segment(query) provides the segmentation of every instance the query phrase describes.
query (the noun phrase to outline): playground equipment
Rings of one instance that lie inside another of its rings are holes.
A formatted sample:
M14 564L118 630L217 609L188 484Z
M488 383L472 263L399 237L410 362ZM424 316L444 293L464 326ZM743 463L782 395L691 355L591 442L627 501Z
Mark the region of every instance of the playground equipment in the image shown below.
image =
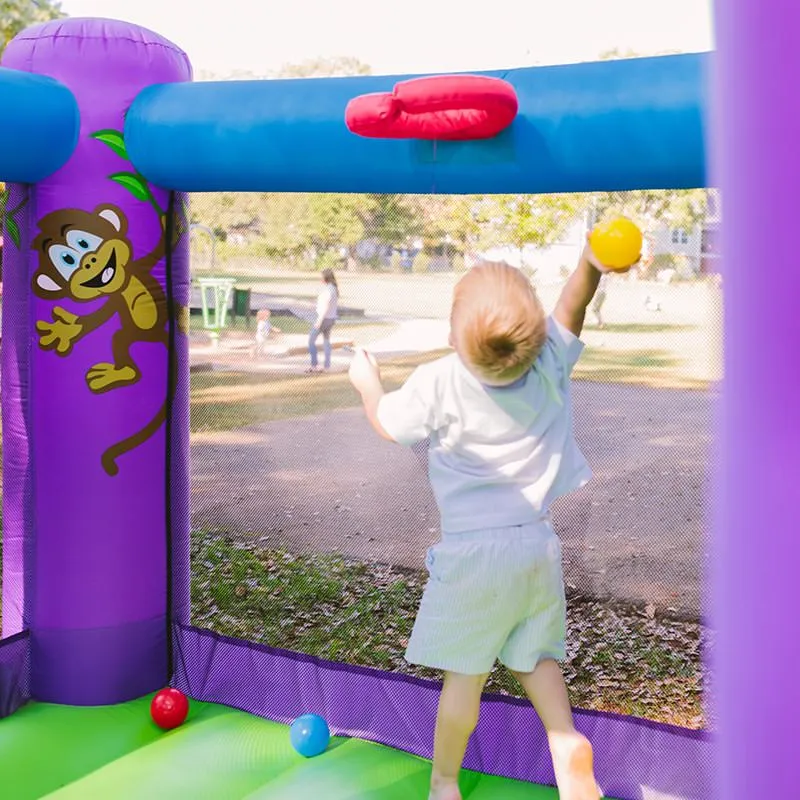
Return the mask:
M236 280L231 278L214 277L214 273L216 262L216 234L211 229L204 225L196 223L190 225L190 231L198 230L207 234L211 240L211 258L209 271L211 275L198 278L198 284L200 291L203 326L209 333L213 347L218 347L220 332L226 327L228 310Z
M393 90L397 77L194 83L185 53L152 32L122 22L68 19L36 26L17 37L6 50L0 72L0 178L14 182L5 219L3 347L3 638L0 643L0 769L5 797L42 795L73 780L63 797L309 796L323 779L327 797L409 797L425 785L424 765L400 752L429 756L437 687L376 670L357 669L211 634L191 625L189 603L188 228L183 191L533 193L705 186L709 55L681 55L484 73L513 86L519 113L496 137L472 141L365 139L345 126L345 110L351 99ZM726 277L728 363L718 472L714 623L720 628L721 757L715 765L709 736L608 714L577 712L577 725L595 741L598 776L609 798L788 797L795 743L789 731L799 702L794 672L800 654L791 599L795 554L792 463L800 446L800 428L789 423L800 392L790 377L799 281L793 242L791 191L800 172L784 78L800 66L797 50L782 32L800 22L800 13L772 0L719 4L721 59L718 62L722 186L727 191L725 249L746 269L763 257L762 228L752 223L753 208L770 209L772 258L781 290L733 269ZM502 777L470 777L471 797L517 797L516 778L541 784L553 783L543 734L528 707L510 699L487 698L465 766ZM241 755L243 731L269 744L297 717L318 710L334 732L391 746L391 751L358 741L307 762L309 773L293 771L284 744L263 747L257 769ZM190 697L199 727L190 719L158 750L139 720L147 717L145 696L169 683ZM41 732L66 728L57 745L42 744ZM769 647L770 680L763 680L762 647ZM27 754L46 750L47 771Z

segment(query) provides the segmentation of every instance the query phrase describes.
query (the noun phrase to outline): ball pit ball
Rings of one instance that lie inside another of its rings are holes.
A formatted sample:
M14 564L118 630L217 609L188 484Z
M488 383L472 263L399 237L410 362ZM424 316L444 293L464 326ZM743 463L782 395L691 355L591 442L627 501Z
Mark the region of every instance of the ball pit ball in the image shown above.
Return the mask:
M304 714L294 720L290 728L290 740L293 748L302 756L309 758L319 755L327 749L330 739L330 730L325 720L317 714Z
M185 721L189 710L189 703L187 697L181 692L174 688L165 688L158 692L154 697L151 703L151 717L158 727L168 730L178 727Z
M642 232L635 223L624 217L617 217L607 222L599 224L592 230L589 243L593 253L602 264L609 269L615 270L626 269L636 262L639 258L642 250L643 240Z

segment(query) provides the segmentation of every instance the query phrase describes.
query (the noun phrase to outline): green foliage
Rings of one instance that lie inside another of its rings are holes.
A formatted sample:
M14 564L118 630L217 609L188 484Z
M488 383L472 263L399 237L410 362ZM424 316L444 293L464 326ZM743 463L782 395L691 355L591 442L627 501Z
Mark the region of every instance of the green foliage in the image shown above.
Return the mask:
M288 63L278 70L269 74L258 74L248 70L236 70L224 75L219 75L207 70L198 69L194 80L201 81L259 80L267 78L287 78L340 77L372 74L371 67L352 56L334 56L313 58L297 63Z
M706 218L708 210L708 190L702 189L689 190L647 191L643 190L621 193L602 193L584 196L584 202L591 210L595 223L615 215L627 216L635 221L646 231L651 229L658 224L666 224L671 228L682 228L689 229Z
M305 227L310 243L323 250L334 247L353 247L367 235L366 222L377 207L373 195L329 194L313 194L306 197L308 216L305 222Z
M313 269L320 272L326 269L332 269L336 270L342 268L342 259L337 250L330 249L322 252L316 256L312 263Z
M407 196L386 194L369 194L365 206L365 212L361 218L367 231L371 237L384 244L391 246L400 245L410 238L420 235L423 231L423 223L419 214L419 210Z
M379 267L378 258L357 264L356 245L367 239L400 250L421 241L426 252L416 257L413 270L424 270L432 255L445 253L452 257L478 253L495 246L512 246L522 254L527 247L545 248L559 241L574 222L584 219L591 223L613 214L626 214L648 231L661 224L690 230L696 222L702 223L708 212L707 191L701 190L557 195L437 196L362 194L306 194L302 193L202 194L193 196L192 220L228 234L229 248L241 248L295 266L339 265L345 250L349 267ZM238 231L245 235L244 242L231 237ZM399 259L395 258L390 268L400 270Z
M580 207L574 195L500 195L492 199L493 208L491 217L497 242L503 241L515 247L522 253L526 245L541 248L547 247L560 239L575 219Z
M455 196L427 196L421 206L425 239L434 245L448 239L457 252L463 253L491 245L496 236L492 228L492 217L495 198L481 195L459 195Z
M64 13L61 9L61 3L52 0L5 0L0 0L0 56L10 40L23 30L34 24L64 17Z
M285 64L278 73L276 77L302 78L317 77L338 77L364 75L371 75L372 71L370 66L362 62L358 58L349 56L336 56L332 57L321 57L309 59L296 64Z
M417 255L413 262L412 271L415 273L425 273L429 271L431 259L427 253L423 251Z

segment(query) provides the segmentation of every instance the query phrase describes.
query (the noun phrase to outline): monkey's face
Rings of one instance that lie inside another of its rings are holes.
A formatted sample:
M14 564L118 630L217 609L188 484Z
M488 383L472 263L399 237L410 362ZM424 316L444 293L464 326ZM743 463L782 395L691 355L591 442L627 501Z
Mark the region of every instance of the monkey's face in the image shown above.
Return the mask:
M41 232L32 245L40 252L40 265L34 280L34 287L40 296L53 297L70 296L76 300L85 301L117 293L126 286L128 279L126 269L131 259L131 246L126 237L127 221L120 210L112 206L101 206L92 213L75 210L66 210L50 214L40 222Z
M70 294L77 300L89 300L105 295L117 293L126 283L125 268L130 259L130 248L126 241L118 238L105 240L88 232L73 228L65 234L66 244L52 245L48 251L48 256L56 268L68 282Z

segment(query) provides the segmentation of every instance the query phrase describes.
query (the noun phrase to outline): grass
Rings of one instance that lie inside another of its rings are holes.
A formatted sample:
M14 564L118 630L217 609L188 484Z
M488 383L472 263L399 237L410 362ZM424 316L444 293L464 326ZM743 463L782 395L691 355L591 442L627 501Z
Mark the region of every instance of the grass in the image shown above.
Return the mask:
M424 677L440 677L437 672L407 664L403 657L425 581L424 573L330 555L300 555L236 541L216 532L195 531L192 547L192 584L193 624L228 635L297 651L324 658ZM695 729L706 725L701 702L704 674L700 648L705 632L698 623L654 617L635 609L617 608L573 596L568 610L568 651L564 669L574 706L634 715ZM521 697L521 690L505 670L496 668L487 682L487 691Z
M604 333L612 335L617 334L638 334L645 335L665 333L687 333L696 331L698 326L686 324L664 323L618 323L606 324L601 328L588 322L585 326L585 330L602 330Z
M228 430L249 425L282 419L314 415L328 411L356 406L359 400L345 373L333 373L325 375L284 375L272 376L243 372L196 372L191 377L191 431L198 432ZM382 375L387 391L400 386L416 366L432 357L427 354L393 359L382 364Z
M226 430L277 420L309 416L357 406L359 401L344 372L310 376L291 373L256 373L239 371L193 373L191 381L191 428L193 433ZM676 374L676 360L669 351L656 349L632 350L587 347L573 374L576 380L620 383L668 388L707 389L710 382ZM416 366L442 355L446 350L392 359L384 362L381 367L385 388L391 390L400 386Z
M639 349L617 349L586 346L573 372L573 379L586 381L644 386L662 388L700 389L707 390L712 385L710 380L688 374L682 369L683 363L673 351L655 348Z
M334 329L333 340L351 340L363 346L390 335L398 328L397 323L366 318L352 318L344 317L339 319ZM272 324L278 328L281 333L274 333L270 339L270 345L278 348L291 344L295 346L299 344L305 346L312 324L308 321L289 314L281 315L272 315ZM236 341L240 343L246 341L253 344L257 325L252 319L249 326L241 317L232 322L228 321L219 338L222 343ZM209 334L200 315L193 315L190 320L190 331L195 334Z

